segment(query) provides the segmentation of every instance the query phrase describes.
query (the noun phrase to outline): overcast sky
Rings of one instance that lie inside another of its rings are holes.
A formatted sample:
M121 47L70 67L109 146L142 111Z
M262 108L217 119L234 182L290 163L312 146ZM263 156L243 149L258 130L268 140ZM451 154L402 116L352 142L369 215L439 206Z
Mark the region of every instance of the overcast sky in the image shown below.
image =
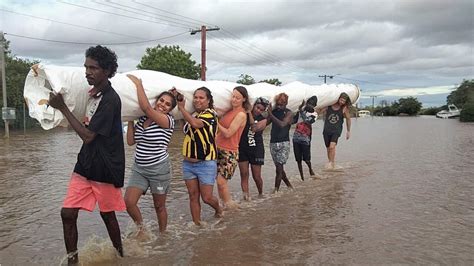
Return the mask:
M140 0L126 1L113 0L75 1L68 0L50 1L0 0L0 30L6 33L5 38L10 41L10 49L14 55L48 64L75 66L83 66L85 49L94 44L106 44L119 55L119 71L123 72L135 69L146 49L158 45L179 45L183 50L192 54L195 61L200 64L200 34L190 35L190 30L197 29L202 25L212 28L217 26L221 30L208 32L207 39L207 79L236 81L240 74L250 74L257 82L264 79L277 78L285 83L297 80L309 84L320 84L325 81L319 75L332 75L334 79L327 79L327 83L356 83L363 91L362 105L371 103L370 95L377 95L376 103L383 99L393 100L409 96L418 97L425 107L445 104L446 97L452 89L464 79L474 79L474 0L413 0L393 1L385 0L369 1L349 0L337 1L333 0L307 1L300 0L204 1L195 0L153 1Z

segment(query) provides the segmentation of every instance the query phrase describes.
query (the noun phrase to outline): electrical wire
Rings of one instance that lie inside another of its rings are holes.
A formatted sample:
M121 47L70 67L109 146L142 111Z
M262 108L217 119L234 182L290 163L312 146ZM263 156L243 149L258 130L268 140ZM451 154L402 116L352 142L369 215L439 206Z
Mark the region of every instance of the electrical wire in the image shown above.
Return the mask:
M138 20L142 21L147 22L158 24L175 27L181 28L188 29L187 27L183 27L174 25L170 25L169 23L162 23L155 21L143 19L131 16L120 14L114 13L109 11L98 9L80 5L67 2L60 0L57 1L59 2L68 5L79 7L85 9L91 10L104 13L122 17Z
M198 20L185 16L175 13L162 9L156 7L143 3L136 1L138 0L133 0L133 2L144 6L148 8L154 9L165 13L173 15L179 17L187 19L187 20L194 21L195 24L200 25L204 24L205 25L212 25L206 22L199 20ZM217 26L215 25L213 25L213 26Z
M6 35L22 38L31 39L41 41L42 41L67 44L84 45L94 45L98 44L111 46L116 45L125 45L138 44L150 42L154 42L166 39L172 38L185 34L189 33L187 32L183 32L181 33L156 39L141 41L129 42L115 43L111 43L89 42L77 42L67 41L55 40L40 38L28 36L20 35L9 33L3 33Z
M340 76L334 76L334 78L342 79L352 81L357 81L357 82L373 84L386 86L397 87L403 87L407 88L414 87L416 86L410 86L395 84L382 83L369 81L356 79L349 78L345 78Z
M70 26L86 29L104 33L112 34L127 37L131 37L133 38L145 40L145 39L140 37L114 32L97 29L71 23L54 20L50 19L22 13L14 11L1 8L0 7L0 11L8 12L11 13L19 15L28 17L47 21L51 22L65 25Z
M113 5L102 3L97 1L93 1L94 3L105 6L114 8L120 10L126 11L127 12L144 16L155 19L157 19L168 22L169 23L184 26L190 28L192 28L196 26L196 24L186 24L181 22L177 22L170 20L169 19L171 19L178 20L173 18L165 16L160 16L163 17L170 18L168 19L164 19L159 17L155 13L147 11L133 7L117 3L111 1L107 2L113 4ZM141 13L147 13L153 15L153 16L148 15L144 15ZM141 12L131 11L126 9L137 10ZM121 6L119 7L116 6Z

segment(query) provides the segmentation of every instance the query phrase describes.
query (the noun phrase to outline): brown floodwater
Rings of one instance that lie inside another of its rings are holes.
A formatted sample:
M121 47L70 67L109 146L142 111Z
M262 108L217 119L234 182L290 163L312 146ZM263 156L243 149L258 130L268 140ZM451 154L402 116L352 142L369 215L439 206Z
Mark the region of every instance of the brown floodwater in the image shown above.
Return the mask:
M78 221L80 258L82 263L90 265L247 264L357 264L361 265L410 264L474 265L474 124L428 117L353 118L351 140L339 139L336 160L342 170L335 172L322 171L326 160L326 153L322 139L322 122L318 120L313 128L312 162L319 179L310 178L305 167L307 179L301 182L292 153L285 169L296 190L290 191L282 184L281 192L273 195L274 169L267 143L266 160L263 169L265 198L258 198L255 184L250 180L252 200L248 202L241 201L240 177L238 171L229 184L234 199L240 201L240 209L226 212L223 219L215 219L211 208L204 204L202 217L206 224L201 227L193 226L189 210L187 190L181 178L181 145L183 134L177 129L170 146L174 175L167 203L169 218L168 233L159 234L151 197L149 193L140 199L140 204L149 232L150 241L138 242L132 237L134 226L126 212L117 214L124 240L125 258L116 258L98 212L80 212ZM23 265L27 264L56 265L64 263L65 251L59 214L68 183L81 143L79 138L72 130L56 129L51 131L33 130L24 135L13 131L10 139L0 139L0 265ZM126 183L133 158L133 147L126 147L127 164ZM265 141L269 142L269 129L264 134Z

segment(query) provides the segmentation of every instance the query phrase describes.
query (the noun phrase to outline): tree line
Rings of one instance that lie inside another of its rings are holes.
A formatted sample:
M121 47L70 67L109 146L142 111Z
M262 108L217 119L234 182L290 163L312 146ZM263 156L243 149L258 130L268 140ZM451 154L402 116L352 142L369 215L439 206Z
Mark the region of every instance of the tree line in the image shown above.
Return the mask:
M474 80L463 80L463 82L448 95L446 101L446 105L438 107L422 108L422 103L418 101L416 97L410 97L402 98L389 104L385 101L382 101L380 105L376 107L366 107L363 109L367 109L377 116L394 116L405 115L409 116L420 115L436 115L439 111L448 109L448 104L453 104L461 110L460 122L474 122Z

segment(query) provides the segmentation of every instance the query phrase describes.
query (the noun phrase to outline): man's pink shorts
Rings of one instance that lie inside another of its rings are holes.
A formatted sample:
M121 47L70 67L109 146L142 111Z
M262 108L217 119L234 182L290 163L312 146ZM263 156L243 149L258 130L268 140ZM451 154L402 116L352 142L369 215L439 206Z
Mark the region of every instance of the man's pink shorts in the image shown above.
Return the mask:
M82 176L77 173L73 172L70 181L67 193L63 205L64 208L78 208L92 212L95 208L97 202L98 203L100 212L122 211L126 210L126 208L121 189L113 186L115 185L99 182L91 181Z

